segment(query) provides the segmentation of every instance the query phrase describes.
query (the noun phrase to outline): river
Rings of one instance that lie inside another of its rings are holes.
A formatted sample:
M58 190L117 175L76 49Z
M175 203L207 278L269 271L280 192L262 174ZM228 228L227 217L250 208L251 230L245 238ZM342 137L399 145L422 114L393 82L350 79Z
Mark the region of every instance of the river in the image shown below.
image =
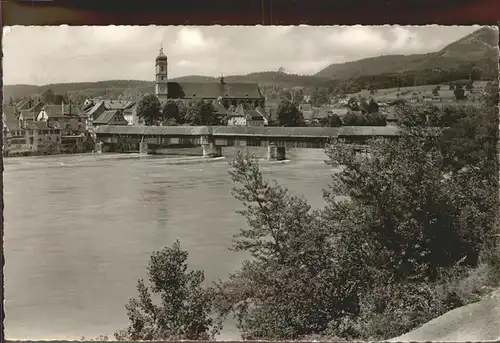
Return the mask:
M137 279L147 276L145 268L152 251L170 245L179 238L182 248L189 252L190 267L204 270L208 282L225 276L239 267L246 255L228 251L233 235L246 225L244 218L234 212L242 206L229 194L232 186L228 171L228 163L234 151L227 149L224 153L225 157L209 160L194 156L150 156L103 154L9 158L4 159L4 178L5 228L4 243L5 265L5 327L7 339L78 339L82 337L92 338L102 334L112 335L117 329L125 328L128 322L124 305L136 294ZM324 164L325 154L321 149L295 149L287 152L290 161L280 162L259 161L266 178L275 179L296 194L304 195L313 207L323 206L322 191L330 181L331 169ZM228 320L219 339L240 339L233 320ZM263 158L267 149L254 148L256 155Z

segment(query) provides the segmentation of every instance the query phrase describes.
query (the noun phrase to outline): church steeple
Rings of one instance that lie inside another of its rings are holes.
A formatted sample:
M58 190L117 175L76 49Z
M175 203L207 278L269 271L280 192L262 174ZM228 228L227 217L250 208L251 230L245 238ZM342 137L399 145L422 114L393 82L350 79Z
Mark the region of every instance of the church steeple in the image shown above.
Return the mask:
M158 56L156 58L155 73L156 71L155 78L155 93L158 98L162 103L166 101L168 97L168 87L167 89L168 81L168 60L167 56L163 53L163 44L161 42Z

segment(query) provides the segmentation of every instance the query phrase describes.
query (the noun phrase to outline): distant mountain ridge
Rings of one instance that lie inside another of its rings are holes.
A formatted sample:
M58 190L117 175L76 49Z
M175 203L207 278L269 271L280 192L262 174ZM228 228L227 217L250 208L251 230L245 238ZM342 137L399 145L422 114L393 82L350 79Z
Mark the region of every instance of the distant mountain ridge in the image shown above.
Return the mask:
M433 69L451 69L472 63L492 74L497 73L498 63L498 30L488 27L484 27L448 45L435 53L404 55L389 55L367 58L356 61L330 65L313 75L296 75L273 71L256 72L245 75L233 75L223 76L226 82L248 82L257 83L263 88L279 85L285 87L320 87L333 80L338 80L375 75L408 72L415 72ZM50 88L57 94L67 94L75 96L105 96L117 98L128 98L154 92L154 82L137 80L111 80L107 81L74 83L60 83L41 86L29 85L4 85L4 102L8 102L10 98L16 99L42 93L46 89ZM171 81L184 82L219 82L219 77L191 75L171 79Z
M377 57L367 58L355 61L337 64L333 64L316 73L315 76L327 78L342 79L362 76L425 70L436 68L449 69L455 68L467 63L476 63L479 65L489 62L497 64L498 58L498 30L488 27L483 27L468 35L446 46L442 49L434 53L406 55L386 55Z

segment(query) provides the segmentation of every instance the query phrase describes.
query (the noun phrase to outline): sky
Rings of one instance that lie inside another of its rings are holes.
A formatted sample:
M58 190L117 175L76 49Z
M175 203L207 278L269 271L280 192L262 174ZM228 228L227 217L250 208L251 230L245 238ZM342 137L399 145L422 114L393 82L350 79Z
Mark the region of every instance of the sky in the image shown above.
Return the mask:
M223 75L239 75L263 71L275 71L282 67L287 73L302 74L313 74L333 63L339 63L382 55L424 53L436 51L479 28L478 26L273 26L63 26L19 26L3 27L3 80L5 85L20 84L40 85L67 82L89 82L116 79L153 80L155 59L161 45L169 59L169 78L191 75L217 76Z

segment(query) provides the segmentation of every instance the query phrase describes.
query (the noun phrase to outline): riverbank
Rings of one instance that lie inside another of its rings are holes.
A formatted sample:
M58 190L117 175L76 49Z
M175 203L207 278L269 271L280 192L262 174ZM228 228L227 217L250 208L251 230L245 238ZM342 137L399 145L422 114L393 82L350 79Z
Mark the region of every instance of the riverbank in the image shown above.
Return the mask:
M478 341L500 341L500 288L497 289L484 297L481 301L457 308L442 315L426 323L420 327L408 333L388 341L393 342L426 341Z
M28 154L8 155L4 155L3 158L4 160L7 159L32 158L35 157L52 157L79 156L83 156L95 154L94 152L79 152L75 153L67 153L47 154Z

